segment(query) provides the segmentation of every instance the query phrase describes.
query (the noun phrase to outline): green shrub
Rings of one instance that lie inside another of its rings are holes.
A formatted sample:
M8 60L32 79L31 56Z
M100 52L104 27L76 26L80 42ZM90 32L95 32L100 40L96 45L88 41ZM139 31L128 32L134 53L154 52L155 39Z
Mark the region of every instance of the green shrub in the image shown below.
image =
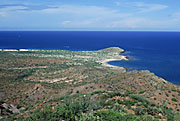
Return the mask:
M96 116L92 113L88 113L90 114L82 114L78 120L79 121L98 121L103 120L98 116Z
M168 97L169 97L169 94L167 93L164 94Z
M139 94L142 94L146 91L140 91Z
M100 117L102 120L103 121L152 121L152 118L148 117L135 116L131 114L127 114L119 112L116 112L112 110L102 110L96 113L96 115Z
M175 115L175 121L180 121L180 113L178 111Z
M176 89L172 89L171 91L176 92L177 90Z
M134 110L136 115L143 115L147 112L146 109L142 108L137 108Z
M118 99L117 101L119 104L123 104L127 106L131 106L136 104L134 103L138 103L136 101L124 100L122 101Z
M175 98L170 99L175 102L179 101Z
M144 103L142 102L149 104L150 103L144 96L140 95L133 94L135 95L130 95L131 98L138 101Z
M108 93L108 97L111 98L117 96L125 96L119 91L113 91L112 93Z
M105 91L103 90L96 90L92 92L91 95L103 93Z
M103 107L108 106L113 106L111 105L115 104L115 100L111 99L107 100L109 101L103 102L105 101L101 102L101 104Z
M125 109L119 105L114 105L112 109L113 111L120 112L128 113L126 109Z

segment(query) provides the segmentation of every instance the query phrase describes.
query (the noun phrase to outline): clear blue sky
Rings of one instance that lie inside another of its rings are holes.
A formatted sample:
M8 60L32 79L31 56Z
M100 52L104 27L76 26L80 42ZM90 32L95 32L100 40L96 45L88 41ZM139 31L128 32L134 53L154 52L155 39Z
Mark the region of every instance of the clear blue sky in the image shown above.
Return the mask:
M153 30L162 31L160 30L173 31L180 31L180 0L0 0L0 30L106 30L104 31L113 30L145 30L149 31Z

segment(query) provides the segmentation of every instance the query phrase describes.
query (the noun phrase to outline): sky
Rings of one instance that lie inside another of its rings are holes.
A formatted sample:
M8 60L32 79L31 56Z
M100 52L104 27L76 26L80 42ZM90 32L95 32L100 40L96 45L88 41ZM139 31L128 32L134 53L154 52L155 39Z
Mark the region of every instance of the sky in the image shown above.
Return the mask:
M81 31L85 30L90 31L180 31L180 0L0 0L0 31L9 30L54 30Z

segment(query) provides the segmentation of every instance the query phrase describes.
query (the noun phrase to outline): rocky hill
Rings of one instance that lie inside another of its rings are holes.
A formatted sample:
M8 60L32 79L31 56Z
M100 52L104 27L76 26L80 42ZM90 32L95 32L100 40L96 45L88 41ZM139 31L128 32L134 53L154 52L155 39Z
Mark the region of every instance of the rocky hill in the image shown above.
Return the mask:
M111 48L107 48L99 50L99 51L110 52L116 52L121 53L125 52L122 48L116 47L109 47Z

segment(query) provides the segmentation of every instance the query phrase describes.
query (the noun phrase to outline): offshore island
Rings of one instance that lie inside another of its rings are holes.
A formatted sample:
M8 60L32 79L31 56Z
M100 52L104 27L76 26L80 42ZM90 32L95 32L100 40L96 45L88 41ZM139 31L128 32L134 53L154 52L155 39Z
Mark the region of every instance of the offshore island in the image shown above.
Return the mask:
M127 72L125 68L110 65L106 63L115 60L128 60L128 58L122 54L124 50L117 47L111 47L96 51L80 51L58 50L39 50L23 49L15 50L1 49L0 52L0 120L25 120L29 121L40 120L47 121L51 120L54 121L58 120L73 121L111 121L109 120L118 121L130 120L141 121L154 121L152 120L161 121L172 121L180 119L179 110L180 112L180 87L165 80L146 70L139 71L135 70Z

